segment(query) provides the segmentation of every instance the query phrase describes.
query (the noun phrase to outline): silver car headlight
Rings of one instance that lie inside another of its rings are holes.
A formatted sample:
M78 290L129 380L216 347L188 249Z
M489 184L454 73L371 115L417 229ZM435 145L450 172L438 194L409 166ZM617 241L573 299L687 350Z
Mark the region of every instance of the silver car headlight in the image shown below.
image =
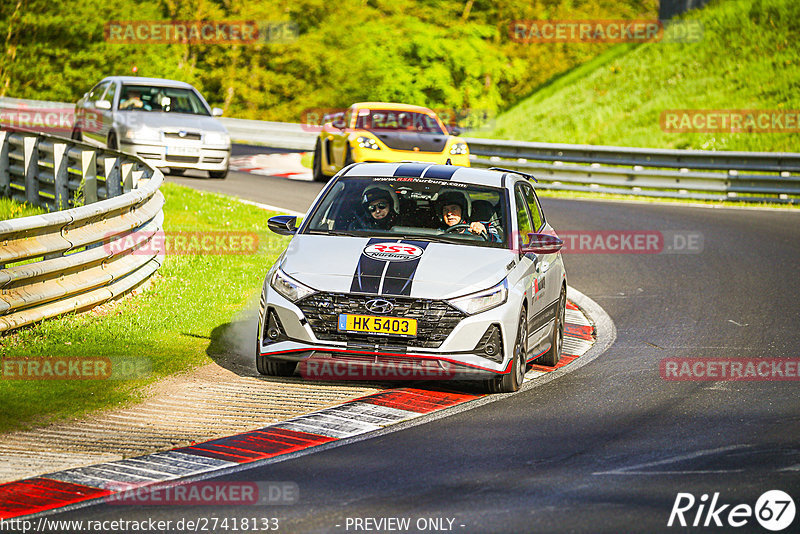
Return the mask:
M137 141L160 141L160 134L159 130L145 126L139 126L137 127L124 129L122 132L122 138Z
M450 151L450 155L456 155L467 154L467 143L456 143L451 146Z
M480 313L504 304L507 300L508 296L508 287L507 280L505 279L495 286L489 289L468 295L448 300L447 302L469 315Z
M290 277L280 269L276 269L270 281L270 285L280 294L291 302L295 302L307 296L316 292L316 291L304 285Z
M356 141L360 147L375 150L379 150L382 148L377 144L376 140L370 137L361 136L356 139Z
M205 141L207 144L222 145L226 145L230 144L230 134L223 132L208 132L204 134Z

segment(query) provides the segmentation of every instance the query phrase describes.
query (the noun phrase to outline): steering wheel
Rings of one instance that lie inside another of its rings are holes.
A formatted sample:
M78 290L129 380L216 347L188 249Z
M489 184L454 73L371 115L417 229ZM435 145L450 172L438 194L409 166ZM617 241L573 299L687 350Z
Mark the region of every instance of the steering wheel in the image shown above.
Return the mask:
M467 230L466 234L468 234L471 236L481 237L488 242L489 239L488 232L484 231L479 234L475 234L469 231L470 224L463 223L459 223L445 229L443 233L462 233L462 230Z

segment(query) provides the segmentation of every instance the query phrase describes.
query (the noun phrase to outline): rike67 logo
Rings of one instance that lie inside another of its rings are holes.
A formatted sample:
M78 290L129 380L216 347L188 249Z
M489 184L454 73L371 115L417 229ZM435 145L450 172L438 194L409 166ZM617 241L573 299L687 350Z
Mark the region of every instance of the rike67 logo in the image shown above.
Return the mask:
M784 530L791 525L794 520L796 512L795 504L791 496L780 490L770 490L761 495L757 500L754 507L747 504L737 504L723 503L720 499L720 495L717 491L711 497L704 493L698 500L692 493L678 493L675 500L667 523L668 527L676 526L687 527L721 527L725 526L737 528L752 524L753 517L765 529L776 532ZM746 531L753 532L753 526Z

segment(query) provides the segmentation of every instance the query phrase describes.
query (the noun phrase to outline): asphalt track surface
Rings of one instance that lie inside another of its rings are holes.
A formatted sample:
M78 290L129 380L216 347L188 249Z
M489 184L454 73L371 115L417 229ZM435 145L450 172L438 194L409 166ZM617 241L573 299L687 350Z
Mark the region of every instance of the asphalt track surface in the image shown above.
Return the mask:
M243 470L214 480L295 481L301 494L296 505L267 507L136 507L104 504L54 515L52 519L149 519L278 517L281 532L376 532L354 528L353 518L409 517L413 528L419 518L450 518L455 532L668 532L682 529L666 526L678 492L691 493L698 501L684 516L691 526L703 494L719 493L718 503L731 505L719 516L725 526L691 529L697 532L767 532L751 516L743 528L728 527L727 514L735 504L751 505L767 490L780 489L791 495L800 508L800 398L798 381L668 381L661 378L658 362L667 357L800 357L800 276L800 212L702 208L674 205L542 199L547 217L557 230L648 230L701 232L704 251L696 254L566 254L565 259L570 284L600 304L616 323L618 339L601 357L549 383L498 401L410 428L285 461ZM171 177L167 180L304 212L321 185L233 172L226 181ZM799 516L786 532L798 530Z

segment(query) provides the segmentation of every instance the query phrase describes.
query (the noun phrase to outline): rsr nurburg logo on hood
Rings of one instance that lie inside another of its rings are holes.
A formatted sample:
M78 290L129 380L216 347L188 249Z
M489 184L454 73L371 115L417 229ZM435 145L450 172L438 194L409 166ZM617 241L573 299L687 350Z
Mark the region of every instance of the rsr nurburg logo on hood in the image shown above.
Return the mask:
M366 246L362 253L369 257L377 260L392 261L410 261L419 258L423 253L423 249L412 244L398 243L379 243Z

